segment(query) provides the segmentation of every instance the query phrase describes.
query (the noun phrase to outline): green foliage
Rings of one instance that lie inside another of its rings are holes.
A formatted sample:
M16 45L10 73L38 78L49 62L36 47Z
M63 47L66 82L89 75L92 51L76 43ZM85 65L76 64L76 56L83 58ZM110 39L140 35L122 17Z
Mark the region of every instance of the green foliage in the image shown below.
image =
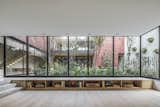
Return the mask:
M112 76L112 65L111 61L107 58L103 61L105 62L104 65L106 66L102 67L89 67L89 72L88 71L88 69L86 65L83 65L83 66L79 64L74 61L71 61L70 64L70 76L88 76L88 73L89 73L89 76ZM64 64L59 62L56 62L51 65L50 63L49 70L49 75L56 76L65 76L67 71L67 65ZM115 69L114 72L115 76L139 76L139 70L134 69L134 70L130 68L125 68L123 72L123 69ZM42 62L44 63L41 62L36 68L35 66L36 70L35 68L34 73L37 76L42 76L46 75L46 65L47 67L46 63Z
M103 60L104 67L111 67L112 65L112 59L111 55L105 55L104 59Z
M71 61L70 64L70 75L73 76L87 76L88 74L88 70L86 66L83 66L79 64L74 61Z
M56 62L54 63L51 65L50 64L49 75L59 76L63 76L66 75L67 70L67 66L61 63Z
M46 59L44 59L40 57L36 57L39 63L37 65L35 62L34 67L34 72L35 76L42 76L46 75L47 68L47 64L45 60Z
M101 36L97 36L94 38L94 42L95 42L97 46L101 46L102 42L103 44L104 38Z
M139 76L140 71L138 70L140 69L134 69L128 68L123 71L118 69L114 69L114 72L115 76Z
M92 76L112 76L112 67L100 68L93 67L91 68L90 66L89 71L89 75Z

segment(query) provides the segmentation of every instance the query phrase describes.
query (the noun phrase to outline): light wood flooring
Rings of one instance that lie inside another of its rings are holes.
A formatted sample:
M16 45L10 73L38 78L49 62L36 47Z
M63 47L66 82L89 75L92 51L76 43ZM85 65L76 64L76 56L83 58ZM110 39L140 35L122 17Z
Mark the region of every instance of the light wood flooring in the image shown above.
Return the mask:
M55 91L49 90L51 91L46 90L48 91L21 91L8 96L4 97L0 99L0 107L160 107L160 92L152 90L108 90L90 91L75 91L77 90L71 91Z

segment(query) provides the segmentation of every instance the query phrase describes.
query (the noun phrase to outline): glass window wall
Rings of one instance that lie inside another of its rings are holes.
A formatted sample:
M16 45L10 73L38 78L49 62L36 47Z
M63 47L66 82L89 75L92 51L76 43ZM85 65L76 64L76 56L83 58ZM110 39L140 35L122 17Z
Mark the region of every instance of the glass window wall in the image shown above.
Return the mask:
M49 50L48 48L49 54L48 53L49 58L49 76L67 76L68 74L68 38L67 36L64 36L60 37L49 37Z
M20 39L15 39L18 38L19 37L14 37L16 38L14 39L10 37L6 37L6 75L9 76L26 76L26 69L27 71L26 66L26 43L23 41L18 40ZM26 39L26 37L22 37L25 39Z
M92 36L94 37L89 37L89 76L112 76L113 74L112 65L113 61L112 63L113 55L113 37L97 36Z
M41 36L30 37L32 36L28 37L29 54L29 56L28 54L29 60L28 66L29 64L28 72L30 76L47 76L47 37L43 36L39 37Z
M159 36L160 36L159 32L159 28L157 28L148 32L141 36L141 43L139 36L52 36L48 37L44 36L12 36L14 37L6 36L4 40L4 38L0 36L0 76L4 75L3 74L4 61L6 66L5 76L36 76L34 77L43 76L69 76L73 77L84 76L116 76L140 76L154 78L159 78L159 60L160 62L159 55ZM4 46L5 48L5 61L3 58L3 54ZM141 59L140 56L140 49L141 51ZM140 64L141 66L141 73L140 70ZM7 41L4 43L2 42ZM6 46L3 45L6 44Z
M140 39L141 38L132 36L129 36L125 37L114 37L114 75L117 76L140 76Z
M141 56L142 56L141 58L141 62L142 70L141 68L142 74L142 76L155 78L159 78L159 29L157 29L159 28L155 29L147 33L142 36L142 41Z

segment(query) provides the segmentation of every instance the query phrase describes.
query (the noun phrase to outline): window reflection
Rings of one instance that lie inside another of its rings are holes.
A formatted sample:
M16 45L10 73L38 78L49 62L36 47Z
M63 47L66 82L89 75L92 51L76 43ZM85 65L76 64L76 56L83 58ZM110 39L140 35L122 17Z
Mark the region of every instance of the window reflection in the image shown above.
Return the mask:
M6 39L6 73L8 76L11 75L25 76L26 74L26 69L27 71L26 66L26 43L16 39L12 39L8 37Z
M30 37L28 38L29 50L29 64L28 62L29 66L28 71L30 76L46 76L47 74L47 38L44 36L40 37Z
M88 43L87 45L88 38L85 36L74 36L69 37L69 72L71 76L88 76L88 71L87 66L88 68L87 62L88 56L87 51L88 53Z
M112 51L113 47L113 42L112 37L96 36L94 37L89 37L89 75L92 76L112 76L113 72L112 74L112 63L113 49Z
M49 76L67 76L68 74L68 37L66 36L62 37L49 37Z
M115 76L139 76L140 74L139 65L141 64L139 63L140 57L140 51L139 53L140 42L139 37L127 36L129 37L114 37L114 72Z
M159 29L157 29L159 28L155 29L142 36L142 45L141 54L142 58L141 60L142 62L141 61L142 68L142 76L150 77L155 78L159 78Z

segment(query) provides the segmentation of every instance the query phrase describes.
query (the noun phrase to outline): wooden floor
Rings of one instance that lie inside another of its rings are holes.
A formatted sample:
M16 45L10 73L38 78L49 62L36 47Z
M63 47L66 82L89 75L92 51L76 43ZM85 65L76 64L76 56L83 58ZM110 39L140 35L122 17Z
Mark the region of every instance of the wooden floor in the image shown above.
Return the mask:
M152 90L130 90L128 91L124 90L116 91L112 91L106 90L108 91L21 91L11 95L4 97L0 99L0 107L160 107L160 92Z

